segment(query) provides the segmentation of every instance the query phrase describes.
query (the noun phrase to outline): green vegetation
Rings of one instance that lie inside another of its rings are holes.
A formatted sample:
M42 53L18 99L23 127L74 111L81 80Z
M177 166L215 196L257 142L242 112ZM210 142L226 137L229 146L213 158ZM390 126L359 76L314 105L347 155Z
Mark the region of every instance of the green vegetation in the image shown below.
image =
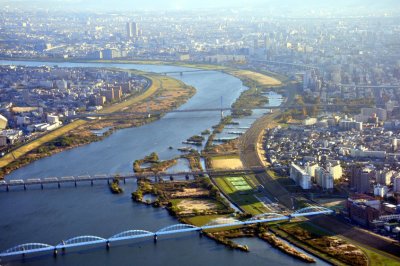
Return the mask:
M248 116L252 114L252 110L245 110L243 109L254 107L264 107L269 101L268 97L261 95L259 89L258 91L256 87L250 87L249 89L242 92L240 96L232 106L233 108L237 108L239 110L234 110L232 114L233 117L236 118L246 116Z
M303 223L282 224L276 227L281 231L285 232L288 238L299 242L303 245L316 251L319 255L327 257L328 260L336 261L341 264L362 265L368 265L368 259L364 252L355 246L341 239L328 234L309 224Z
M158 206L165 206L171 215L181 218L188 216L199 215L199 214L206 215L217 213L218 214L229 214L235 211L230 208L229 203L220 195L217 187L215 187L207 177L199 177L194 180L186 181L162 182L154 183L145 178L138 180L139 187L136 191L132 193L132 199L143 203L143 195L150 194L157 196L158 200L157 202ZM211 203L214 207L211 209L204 209L200 214L200 211L194 209L185 212L178 206L182 198L191 202L201 199Z
M239 183L236 185L235 181L237 177L221 176L217 177L213 177L213 179L217 184L220 189L233 201L240 206L240 208L250 214L255 215L263 213L268 213L270 210L264 206L265 205L256 198L265 196L254 189L256 186L249 176L244 175L239 177L244 185L239 185ZM249 189L245 189L246 186Z
M119 177L116 176L113 180L109 185L110 189L112 193L117 194L123 193L124 190L123 189L119 187Z
M158 155L154 152L140 160L135 160L133 164L133 168L134 172L141 173L141 172L150 171L155 173L163 171L168 168L177 163L178 158L174 158L170 160L160 161ZM146 168L142 168L141 166L147 163L151 163L151 166Z
M368 257L369 258L370 266L394 266L399 264L400 263L396 260L390 258L391 255L390 254L386 254L387 256L382 255L378 253L362 247L358 246Z
M201 146L203 141L204 141L205 138L204 137L199 135L195 135L195 136L190 137L187 139L187 143L189 143L197 146Z
M190 169L194 171L199 170L203 170L200 159L200 155L198 151L194 149L191 149L189 153L181 155L181 158L185 158L185 159L189 160L190 168Z
M207 130L202 131L201 135L208 135L212 132L211 131L207 129Z
M205 145L204 151L207 152L208 152L212 151L214 146L213 143L216 134L222 132L224 127L228 124L231 123L232 117L233 116L226 116L221 120L219 124L212 126L213 130L212 134L210 135L209 136Z
M299 108L288 109L277 118L281 121L280 122L286 123L292 119L303 119L307 117L308 116L316 116L321 114L323 112L316 106L308 106L301 109ZM309 105L314 104L316 105L321 104L320 98L319 97L315 97L305 96L296 95L293 100L291 104L298 105Z

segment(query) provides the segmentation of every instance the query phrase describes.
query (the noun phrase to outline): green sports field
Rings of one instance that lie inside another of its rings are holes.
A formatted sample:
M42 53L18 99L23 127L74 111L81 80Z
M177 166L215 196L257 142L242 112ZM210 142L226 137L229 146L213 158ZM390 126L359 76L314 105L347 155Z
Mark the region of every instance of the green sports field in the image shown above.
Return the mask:
M252 189L252 188L243 177L227 177L226 179L231 185L234 189L239 191L248 190Z

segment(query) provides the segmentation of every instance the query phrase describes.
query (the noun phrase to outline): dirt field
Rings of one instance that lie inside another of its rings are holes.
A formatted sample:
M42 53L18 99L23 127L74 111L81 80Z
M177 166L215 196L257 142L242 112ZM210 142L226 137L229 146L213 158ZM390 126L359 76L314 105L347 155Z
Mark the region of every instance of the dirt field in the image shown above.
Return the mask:
M206 200L193 200L185 199L181 201L180 201L177 206L181 209L181 213L185 214L186 213L193 213L193 209L195 209L201 212L205 210L206 211L215 209L219 206L218 205L210 201Z
M272 77L258 73L246 70L241 70L239 71L232 71L231 75L232 74L246 77L253 80L256 80L259 84L268 86L269 85L281 85L281 82L278 80Z
M171 195L172 198L189 197L196 197L201 196L208 195L208 191L202 188L185 188L183 191L174 193L172 194Z
M335 199L314 199L314 200L325 207L329 208L338 205L344 205L345 203L345 199L342 199L339 198Z
M232 170L243 169L243 165L240 159L238 158L215 158L211 159L212 168L217 169Z

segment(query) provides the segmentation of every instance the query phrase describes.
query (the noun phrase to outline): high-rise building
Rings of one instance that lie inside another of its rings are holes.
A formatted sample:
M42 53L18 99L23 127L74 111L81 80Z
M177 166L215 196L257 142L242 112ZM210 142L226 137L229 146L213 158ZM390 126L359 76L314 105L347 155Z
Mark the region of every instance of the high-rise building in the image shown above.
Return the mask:
M106 99L106 101L110 102L114 100L114 89L112 88L108 90L102 90L100 95L105 97Z
M7 118L6 118L0 114L0 130L5 129L7 125L8 121Z
M131 38L140 36L139 35L139 32L137 24L134 22L128 22L126 26L127 34L127 38Z
M291 165L290 172L290 178L295 181L297 185L298 185L304 189L310 189L311 187L311 177L305 171L295 164L292 163Z
M321 167L317 167L315 171L315 179L317 184L324 189L333 189L334 185L334 180L333 175L323 168Z
M358 166L353 166L351 170L351 187L355 188L358 193L369 193L370 191L370 178L372 174L370 169L366 168L362 168Z
M396 177L395 179L394 177L393 184L393 191L396 192L400 192L400 177Z

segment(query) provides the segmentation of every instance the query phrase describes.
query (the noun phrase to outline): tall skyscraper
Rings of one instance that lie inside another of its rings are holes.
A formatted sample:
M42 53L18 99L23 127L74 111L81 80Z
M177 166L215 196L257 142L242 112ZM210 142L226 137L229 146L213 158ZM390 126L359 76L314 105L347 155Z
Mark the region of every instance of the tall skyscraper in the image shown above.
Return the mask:
M128 22L126 26L127 34L127 38L129 38L138 37L139 33L138 35L139 32L137 24L134 22Z

